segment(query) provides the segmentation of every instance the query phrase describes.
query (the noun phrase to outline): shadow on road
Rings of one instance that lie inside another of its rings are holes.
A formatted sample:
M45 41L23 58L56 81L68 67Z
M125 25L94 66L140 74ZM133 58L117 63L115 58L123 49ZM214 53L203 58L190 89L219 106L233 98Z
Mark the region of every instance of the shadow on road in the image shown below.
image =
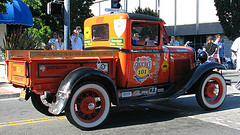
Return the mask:
M110 114L106 121L100 128L104 129L105 128L109 128L122 127L134 125L145 124L149 124L157 122L169 121L176 118L190 116L200 114L204 114L212 112L217 112L239 108L240 108L240 93L230 93L232 94L228 94L222 106L219 108L213 111L206 111L199 106L196 100L194 94L193 96L180 98L175 100L163 103L149 104L134 106L124 107L113 107Z

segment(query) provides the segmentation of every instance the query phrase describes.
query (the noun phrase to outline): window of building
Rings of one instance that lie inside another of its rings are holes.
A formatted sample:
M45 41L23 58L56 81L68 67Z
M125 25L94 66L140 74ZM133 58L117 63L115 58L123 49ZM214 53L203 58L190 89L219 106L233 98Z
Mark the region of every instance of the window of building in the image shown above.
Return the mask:
M92 35L93 41L108 41L109 39L109 25L107 24L101 24L99 25L93 25L92 28L92 33L93 33Z
M132 40L132 45L135 46L155 46L159 45L160 40L160 25L158 23L140 22L133 22L132 25L132 34L131 32Z

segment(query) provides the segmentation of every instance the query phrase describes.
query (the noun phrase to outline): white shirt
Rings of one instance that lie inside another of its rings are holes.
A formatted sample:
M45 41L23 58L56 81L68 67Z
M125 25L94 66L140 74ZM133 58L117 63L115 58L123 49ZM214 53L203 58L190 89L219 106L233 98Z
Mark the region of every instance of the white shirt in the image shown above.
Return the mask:
M240 70L240 37L239 37L236 39L235 40L232 45L231 50L236 51L237 57L237 68L236 69Z
M49 39L48 43L51 44L56 41L58 41L58 39L52 38L50 39Z
M77 37L74 35L71 36L72 50L82 50L83 46L83 45L82 41L80 37L78 37L78 39L75 43L74 39Z
M64 42L58 43L60 42L56 41L54 43L53 50L64 50Z

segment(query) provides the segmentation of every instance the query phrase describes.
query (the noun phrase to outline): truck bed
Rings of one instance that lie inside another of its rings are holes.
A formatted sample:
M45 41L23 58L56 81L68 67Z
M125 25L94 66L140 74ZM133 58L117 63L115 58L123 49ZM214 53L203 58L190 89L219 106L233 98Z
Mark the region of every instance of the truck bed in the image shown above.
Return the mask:
M6 52L7 78L9 82L13 84L17 87L31 87L36 93L40 93L44 91L55 92L63 79L68 73L77 68L83 67L89 67L94 69L99 70L99 65L107 65L108 67L102 71L114 78L115 74L115 70L110 72L109 68L113 68L115 66L118 52L116 50L112 50L80 51L71 50L61 51L49 50L45 51L41 50L10 50Z

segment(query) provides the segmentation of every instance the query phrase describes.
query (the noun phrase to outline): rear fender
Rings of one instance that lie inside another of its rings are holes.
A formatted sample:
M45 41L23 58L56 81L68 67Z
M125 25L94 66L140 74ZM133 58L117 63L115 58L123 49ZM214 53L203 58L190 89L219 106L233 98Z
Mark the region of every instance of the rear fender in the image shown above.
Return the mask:
M193 74L188 81L185 81L186 83L182 89L181 89L175 94L170 98L173 99L174 99L178 97L188 91L202 76L206 73L215 69L215 68L220 69L226 70L226 67L221 64L217 63L204 63L197 67Z
M64 79L61 83L58 89L56 96L56 101L51 104L49 108L49 112L56 115L60 114L65 107L65 106L70 95L75 86L82 82L87 81L91 81L91 79L94 80L94 78L99 77L104 83L104 84L102 84L107 88L109 95L110 93L111 100L114 104L118 104L117 94L115 85L113 81L109 76L104 73L100 71L95 70L90 68L78 68L69 73ZM104 85L105 84L107 84L108 85Z

